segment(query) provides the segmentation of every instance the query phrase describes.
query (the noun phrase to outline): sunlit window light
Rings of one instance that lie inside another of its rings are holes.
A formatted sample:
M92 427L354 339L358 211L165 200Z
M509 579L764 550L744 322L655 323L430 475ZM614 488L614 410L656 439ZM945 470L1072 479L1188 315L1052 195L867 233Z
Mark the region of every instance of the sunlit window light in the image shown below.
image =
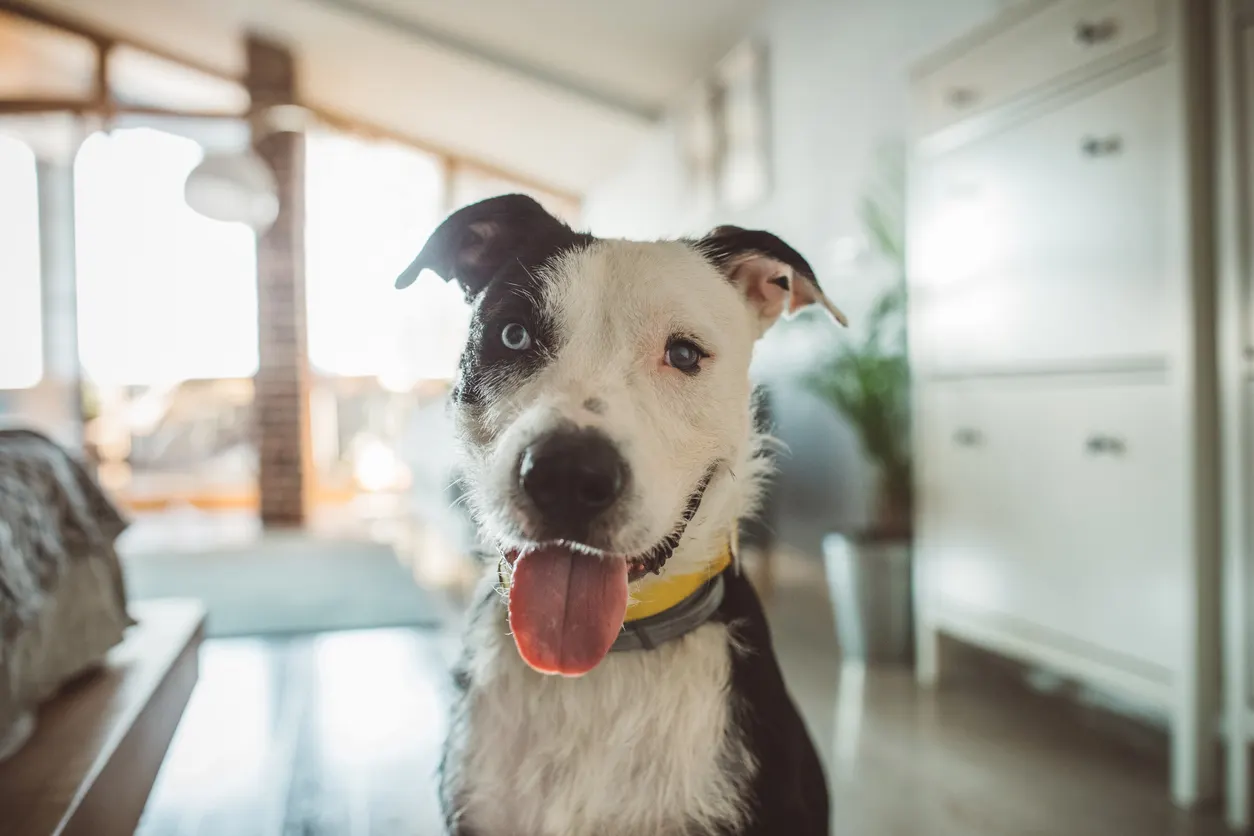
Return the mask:
M94 134L85 141L75 162L80 355L87 378L101 385L154 385L185 380L252 377L258 363L255 239L248 227L207 220L188 207L182 193L187 174L202 159L202 149L192 140L146 127Z
M39 383L43 374L41 275L36 158L30 147L15 138L0 135L0 212L0 390L29 388Z
M307 295L310 362L317 373L330 375L377 377L387 388L402 392L419 380L452 378L469 324L469 310L460 291L428 273L404 292L394 289L394 278L414 258L442 216L442 167L439 158L400 145L317 131L307 137Z

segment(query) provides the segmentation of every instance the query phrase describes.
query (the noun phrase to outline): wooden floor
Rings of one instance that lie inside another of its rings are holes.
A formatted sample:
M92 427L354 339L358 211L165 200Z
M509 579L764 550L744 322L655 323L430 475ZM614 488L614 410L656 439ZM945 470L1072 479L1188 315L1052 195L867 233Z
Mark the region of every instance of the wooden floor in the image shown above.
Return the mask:
M1215 814L1180 814L1168 803L1165 737L1153 730L1031 692L1000 666L963 666L934 693L919 692L906 671L841 669L830 638L830 619L818 605L808 608L784 592L775 623L781 659L825 758L833 788L834 834L851 836L1215 836L1225 832ZM234 639L205 642L201 677L140 827L141 836L420 836L440 833L433 782L448 696L445 671L456 644L441 632L395 629L269 640Z
M453 648L439 634L415 629L383 629L281 639L218 639L203 644L201 678L178 730L138 831L143 836L414 836L440 833L434 781L449 694L445 675Z

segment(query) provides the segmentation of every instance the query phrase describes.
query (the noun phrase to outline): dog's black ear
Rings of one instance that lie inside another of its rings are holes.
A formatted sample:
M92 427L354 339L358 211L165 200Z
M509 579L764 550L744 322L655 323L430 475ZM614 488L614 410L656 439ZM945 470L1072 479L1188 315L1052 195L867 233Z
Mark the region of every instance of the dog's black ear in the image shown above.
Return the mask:
M459 209L443 221L430 237L419 254L396 280L396 288L405 288L412 284L424 269L430 269L446 281L457 281L469 300L483 291L502 267L516 259L524 262L533 249L552 245L555 236L575 236L573 232L532 198L520 193L491 198Z
M809 305L818 304L843 326L847 324L846 317L824 294L809 264L796 250L771 233L732 226L719 226L695 244L728 278L740 291L757 312L764 331L781 316L791 316Z

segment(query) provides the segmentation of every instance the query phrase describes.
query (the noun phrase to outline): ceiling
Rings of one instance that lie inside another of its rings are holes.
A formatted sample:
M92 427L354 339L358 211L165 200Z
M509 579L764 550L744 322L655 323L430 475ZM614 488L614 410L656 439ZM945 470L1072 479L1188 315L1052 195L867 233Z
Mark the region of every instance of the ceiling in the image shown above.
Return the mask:
M245 67L241 34L249 28L293 44L301 67L302 97L310 104L475 159L565 192L581 194L620 165L665 107L748 30L765 0L410 0L34 0L38 7L228 74L241 76Z

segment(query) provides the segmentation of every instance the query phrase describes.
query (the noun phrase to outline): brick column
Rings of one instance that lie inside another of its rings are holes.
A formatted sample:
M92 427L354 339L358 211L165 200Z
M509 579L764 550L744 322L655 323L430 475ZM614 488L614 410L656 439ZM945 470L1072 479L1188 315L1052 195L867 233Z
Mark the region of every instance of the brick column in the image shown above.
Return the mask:
M259 367L255 379L254 409L259 462L260 520L267 528L303 526L306 518L309 480L308 363L307 359L304 256L305 197L304 136L296 132L268 133L260 124L254 124L254 149L273 167L278 185L280 208L276 223L257 238L257 256L259 339ZM247 40L247 81L256 120L271 106L296 102L296 71L292 53L283 46L251 35Z

